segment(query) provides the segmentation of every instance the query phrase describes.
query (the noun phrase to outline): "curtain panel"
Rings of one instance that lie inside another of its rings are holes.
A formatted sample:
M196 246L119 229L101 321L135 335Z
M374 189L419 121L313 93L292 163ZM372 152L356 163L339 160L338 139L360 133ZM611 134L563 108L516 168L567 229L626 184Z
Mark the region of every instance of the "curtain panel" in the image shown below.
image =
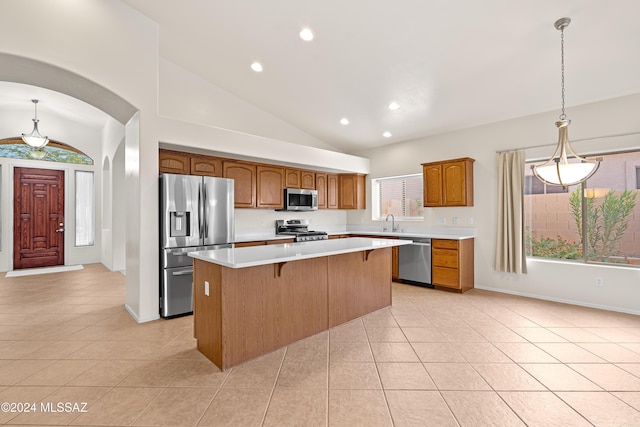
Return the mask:
M506 152L498 154L498 217L495 262L495 270L502 272L521 274L526 274L527 270L526 263L524 230L524 178L525 156L524 151Z

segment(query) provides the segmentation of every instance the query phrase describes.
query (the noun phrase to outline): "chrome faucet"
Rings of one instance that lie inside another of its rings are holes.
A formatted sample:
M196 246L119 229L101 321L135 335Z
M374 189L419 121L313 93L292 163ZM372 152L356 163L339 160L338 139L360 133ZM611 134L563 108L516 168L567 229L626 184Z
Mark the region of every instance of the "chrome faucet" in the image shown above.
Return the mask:
M392 227L391 231L393 232L397 230L395 223L395 219L394 215L390 213L391 214L388 214L384 220L383 225L383 231L387 231L387 229L386 224L389 218L389 216L391 216L392 222Z

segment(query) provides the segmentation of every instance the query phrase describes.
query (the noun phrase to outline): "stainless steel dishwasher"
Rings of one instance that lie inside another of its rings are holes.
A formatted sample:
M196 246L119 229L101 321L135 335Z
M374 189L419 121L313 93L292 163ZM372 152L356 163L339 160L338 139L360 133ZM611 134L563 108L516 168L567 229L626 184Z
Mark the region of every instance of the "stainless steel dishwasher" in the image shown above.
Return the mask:
M408 238L405 240L412 240L413 244L399 246L399 278L404 281L414 284L431 286L432 279L431 262L432 253L431 252L431 238Z

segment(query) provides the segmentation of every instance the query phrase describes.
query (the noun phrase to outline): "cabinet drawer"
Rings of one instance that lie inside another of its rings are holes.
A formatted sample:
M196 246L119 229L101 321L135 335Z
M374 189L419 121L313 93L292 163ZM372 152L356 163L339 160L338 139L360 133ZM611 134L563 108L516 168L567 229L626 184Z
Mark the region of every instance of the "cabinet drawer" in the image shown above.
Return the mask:
M458 249L458 241L456 240L442 239L433 239L432 242L432 248L451 249Z
M432 284L437 285L444 286L458 289L459 287L458 269L438 267L433 266L432 269Z
M433 249L432 254L432 266L451 268L458 268L458 251L449 249Z

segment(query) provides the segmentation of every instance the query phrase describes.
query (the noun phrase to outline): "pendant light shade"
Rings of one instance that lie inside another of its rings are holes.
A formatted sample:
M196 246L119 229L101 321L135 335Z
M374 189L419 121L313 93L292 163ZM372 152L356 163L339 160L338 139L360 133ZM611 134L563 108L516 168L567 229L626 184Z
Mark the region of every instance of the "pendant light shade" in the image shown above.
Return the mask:
M25 143L31 147L35 149L40 149L44 147L49 141L48 137L41 135L38 129L37 107L38 101L36 98L31 101L34 103L35 115L33 121L33 130L28 134L23 133L22 138Z
M543 164L532 166L533 174L540 180L548 185L565 187L583 182L593 175L599 168L600 161L590 161L578 155L570 146L568 134L568 127L571 121L566 119L565 108L564 65L564 30L571 22L570 18L562 18L554 23L555 28L561 31L561 63L562 107L562 112L560 116L560 120L556 122L559 134L557 147L550 159ZM570 163L568 153L576 160Z

